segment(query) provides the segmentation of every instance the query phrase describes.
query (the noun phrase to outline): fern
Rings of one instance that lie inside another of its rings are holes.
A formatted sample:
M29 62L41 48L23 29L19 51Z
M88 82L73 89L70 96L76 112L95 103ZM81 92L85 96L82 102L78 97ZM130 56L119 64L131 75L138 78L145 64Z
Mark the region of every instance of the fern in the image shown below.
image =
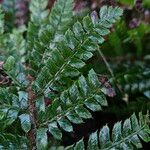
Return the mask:
M49 131L55 138L60 139L62 135L57 125L57 123L59 124L62 129L68 132L74 131L73 130L71 123L79 124L83 123L83 119L87 119L92 118L92 116L88 110L89 109L92 111L98 111L102 110L102 106L107 106L107 101L104 95L101 90L101 85L98 79L94 70L91 70L88 75L88 76L87 80L84 76L79 77L78 81L77 81L68 89L62 92L59 99L57 97L53 102L52 100L52 105L48 107L45 111L39 111L39 118L40 123L38 123L42 126L44 126L48 125Z
M5 61L5 57L10 55L14 56L12 55L16 56L17 54L17 61L19 60L23 61L24 58L22 58L23 54L24 56L25 50L26 42L24 38L23 39L23 34L26 30L26 28L27 27L23 26L17 29L14 28L11 33L4 32L4 14L2 12L4 11L0 11L0 46L1 54L2 54L4 58L3 58ZM15 55L14 54L14 52L16 52ZM20 57L18 57L19 55Z
M149 79L150 73L148 67L145 65L141 65L143 66L136 65L136 67L133 67L129 69L129 70L125 72L120 75L116 75L116 79L121 86L124 92L129 93L135 94L138 93L142 93L149 98L150 97L150 93L149 88L150 90L150 84Z
M10 134L3 134L5 133L1 134L0 132L0 149L25 149L29 148L27 146L27 138L24 138L26 137Z
M54 6L51 11L49 18L50 25L49 25L46 27L50 29L49 30L60 33L62 33L67 30L67 28L70 24L72 22L73 12L73 0L66 0L65 2L62 0L58 0L54 5ZM61 15L58 15L59 14Z
M29 8L31 12L31 16L29 17L31 17L31 21L35 23L35 24L39 24L43 22L47 18L49 11L47 10L45 10L48 4L48 0L33 0L35 1L31 1L30 6Z
M148 123L148 116L145 116L140 113L139 114L139 122L137 118L134 113L130 118L125 120L123 124L121 122L117 122L113 127L111 135L110 134L110 130L108 126L107 125L102 128L99 132L97 131L91 134L88 141L87 149L91 150L92 149L98 150L99 149L106 150L115 149L113 150L122 149L134 149L135 146L136 148L137 149L142 148L141 139L144 141L149 142L150 140L149 135L150 131ZM65 149L68 149L66 150L77 149L85 149L85 146L83 140L80 140L80 141L76 143L76 145L71 146Z
M12 93L8 90L4 88L0 88L0 124L1 128L0 129L0 148L3 149L22 148L20 147L25 148L27 147L27 138L23 136L17 135L15 135L19 133L16 133L16 129L12 130L10 134L8 131L7 131L9 127L14 128L13 126L14 122L17 122L18 116L21 111L21 107L22 109L22 110L26 108L23 108L21 102L18 97L18 96Z
M47 21L46 26L44 23L43 26L45 27L42 27L39 33L39 35L34 36L37 37L38 37L38 41L33 41L34 38L33 37L36 31L37 33L38 31L38 26L32 23L30 24L28 40L30 44L29 49L33 51L29 57L29 58L32 63L31 64L31 68L36 67L36 71L38 66L38 65L33 62L32 60L36 59L34 58L38 58L42 59L42 64L43 62L43 60L47 58L44 57L49 53L50 49L49 47L51 47L56 41L60 40L61 34L63 34L67 27L70 23L72 20L73 12L72 14L73 1L71 0L64 1L60 0L58 0L55 4L54 8L52 9L50 14L48 18L47 17ZM59 12L61 15L58 16Z
M38 33L40 29L47 20L48 14L49 14L49 10L45 10L48 4L48 0L34 0L36 1L31 1L29 9L31 12L29 25L28 30L28 34L27 39L28 39L27 43L27 47L28 51L32 51L32 50L34 46L34 40L38 37Z
M24 94L20 91L19 93L18 91L18 95L13 94L12 91L4 88L0 88L0 114L1 118L0 116L1 131L5 130L8 126L12 125L12 123L16 121L20 112L26 110L27 108L27 103L22 100L21 94ZM25 95L26 94L22 95L25 96ZM25 97L24 98L25 100Z
M120 18L123 12L122 8L103 6L100 10L98 15L95 10L91 15L84 16L81 21L74 19L73 6L73 0L57 0L51 10L48 9L48 0L33 0L29 2L30 16L30 20L27 26L23 26L20 28L14 28L9 31L4 24L4 20L7 24L7 19L4 19L4 13L7 17L7 12L0 10L0 53L2 56L0 59L0 143L0 149L51 149L59 147L62 148L61 144L66 134L71 136L76 134L76 127L85 125L88 120L94 121L96 112L102 111L109 112L106 106L115 102L110 100L113 96L107 100L108 93L104 89L112 89L106 78L99 79L95 71L88 65L88 60L93 57L96 51L105 40L107 35L112 31L112 27ZM134 114L123 123L119 122L115 124L112 130L112 135L110 135L110 128L106 125L100 130L90 135L87 145L83 142L86 138L81 140L75 144L64 149L121 149L119 148L129 149L134 147L138 148L142 148L141 139L149 143L149 134L148 117L139 113L139 121ZM133 87L136 83L142 93L149 91L149 84L147 84L149 72L141 70L134 72L126 72L122 75L116 76L116 80L123 77L124 83L118 82L125 90L129 83ZM139 83L142 78L146 78L143 84ZM101 125L103 125L104 119L100 117ZM12 4L16 1L8 0ZM130 83L131 76L133 78ZM131 92L125 91L129 94Z
M92 52L99 48L97 44L100 44L104 42L104 40L101 36L107 35L110 31L106 28L110 28L115 21L120 18L121 13L122 15L122 11L120 8L116 7L117 8L107 7L105 6L101 8L100 14L100 18L97 22L93 24L91 19L88 15L82 20L83 26L80 22L76 22L73 27L73 31L70 30L70 29L66 31L65 36L63 41L57 43L57 47L49 53L49 58L44 63L40 73L35 81L34 86L35 91L43 93L47 88L52 86L56 81L60 80L62 76L69 77L74 77L79 75L80 73L78 68L82 68L84 66L84 62L93 56ZM35 64L31 66L33 66L42 65L37 63L37 60L41 60L40 59L39 55L34 56L31 61ZM39 47L39 51L35 51L36 54L41 52ZM46 82L49 81L48 83Z
M5 14L5 30L7 31L11 31L14 26L15 18L15 0L4 0L1 5L2 5L2 8Z

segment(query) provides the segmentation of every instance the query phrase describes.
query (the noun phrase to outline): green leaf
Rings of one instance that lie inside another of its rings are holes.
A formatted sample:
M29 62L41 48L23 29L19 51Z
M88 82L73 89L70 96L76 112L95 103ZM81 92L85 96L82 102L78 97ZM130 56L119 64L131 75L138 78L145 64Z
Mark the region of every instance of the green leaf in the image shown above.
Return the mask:
M66 116L72 123L79 124L83 123L83 120L73 111L69 112L66 114Z
M132 127L133 131L135 131L139 129L140 128L138 122L138 121L135 114L134 113L131 117Z
M84 76L81 76L78 81L79 86L81 91L84 96L86 96L88 94L88 90L89 88L87 84L86 80Z
M129 143L123 143L125 142L121 143L120 147L124 150L131 149L129 150L133 150L133 148L131 144Z
M73 130L73 128L71 124L68 120L64 118L61 118L57 121L58 123L62 129L68 132L72 132Z
M75 68L70 67L72 66L67 66L64 72L64 76L69 77L75 77L79 76L80 72Z
M108 11L108 7L107 6L103 6L100 10L100 14L99 12L100 16L100 20L101 18L102 20L106 18L107 16Z
M84 53L80 55L80 59L82 59L86 61L87 60L91 58L92 58L93 54L91 52L85 51Z
M88 38L91 40L95 43L102 44L104 42L104 38L100 36L99 35L99 34L95 32Z
M123 127L123 136L125 137L129 135L130 135L132 129L131 128L131 124L130 119L126 119L124 122Z
M105 96L101 94L102 95L94 95L94 99L100 104L103 106L108 106L107 100L106 100Z
M81 106L77 106L75 109L75 111L81 118L86 119L92 118L92 116L88 110Z
M28 99L28 93L24 91L20 91L18 92L19 96L19 101L22 108L27 108L28 104L27 105Z
M83 150L85 148L84 143L82 138L79 142L77 142L74 148L74 150Z
M23 114L19 116L21 123L22 128L26 133L30 131L31 128L30 117L28 114Z
M150 141L149 133L142 131L139 133L139 136L143 141L148 142Z
M74 37L73 32L71 30L67 30L67 32L65 34L65 39L69 47L69 48L74 49L77 42L77 41Z
M134 145L135 145L137 149L142 148L142 145L140 140L138 136L136 135L134 135L131 139L131 140L133 144Z
M119 141L122 137L121 133L122 135L121 130L121 122L119 122L115 124L112 131L112 140L115 142Z
M11 108L7 107L4 109L1 110L5 112L7 116L7 121L6 119L7 124L6 122L5 126L9 126L10 125L16 120L18 116L19 110L13 107Z
M12 56L8 57L8 58L4 64L3 63L3 68L7 71L8 71L12 70L15 64L15 58Z
M150 90L146 91L145 90L144 94L146 97L150 99Z
M78 86L75 84L73 84L69 89L70 98L73 100L78 98L79 94Z
M29 8L31 13L30 15L31 21L35 23L35 24L39 24L39 25L46 20L46 18L48 15L49 11L45 10L48 3L48 1L46 0L33 0L35 1L31 1Z
M82 68L86 65L85 64L82 60L75 58L73 58L70 63L70 67L71 66L78 69L81 68Z
M88 141L88 150L93 150L91 149L98 150L99 150L98 143L98 135L97 134L99 133L95 132L91 134Z
M70 102L68 91L63 91L60 96L60 100L65 104L67 105L71 104L71 100Z
M37 69L42 71L38 74L38 76L35 80L35 88L37 85L37 91L35 92L39 93L43 93L49 87L50 87L57 82L63 77L69 77L74 78L79 76L80 75L80 71L79 69L83 68L85 64L83 61L85 61L89 59L93 56L93 52L99 47L97 45L102 43L105 39L99 34L107 34L107 32L105 28L109 28L111 27L113 23L117 21L121 15L121 14L118 9L111 7L106 7L107 10L104 18L101 18L93 25L91 18L88 16L84 17L82 23L77 22L73 25L73 29L69 29L65 32L64 36L65 37L60 40L56 38L58 40L56 44L55 39L50 45L44 46L43 45L44 53L37 54L36 50L35 48L31 54L35 53L31 58L30 60L34 62L35 68L35 72L37 72ZM57 14L62 7L60 6L63 5L65 10L65 5L67 5L67 2L70 3L70 1L64 1L60 0L60 5L57 5L59 10L53 11ZM62 63L57 63L54 58L53 60L53 54L54 56L56 52L57 56L57 59L59 54L60 55L64 58L59 57L60 58ZM79 33L82 38L79 41L77 37L76 37L78 33L77 34L77 29L78 29L82 32ZM46 73L47 73L48 71L50 75L48 79L42 76ZM45 67L49 68L47 72L43 71L43 67ZM46 35L50 32L46 31L44 35L47 37L50 37ZM40 60L42 60L42 68L40 63L36 64ZM56 19L52 17L52 21L53 19L57 20L57 16L59 18L56 14ZM42 38L38 41L41 42ZM51 43L51 40L48 42ZM81 31L83 29L84 32ZM61 82L60 85L62 85ZM85 49L87 48L88 50Z
M94 70L92 68L89 72L88 77L89 82L91 86L95 87L100 85L100 83Z
M62 134L60 130L57 125L57 122L53 121L55 122L51 122L49 125L48 123L48 126L49 131L54 137L55 138L59 140L61 140L62 136Z
M100 26L100 27L95 29L95 30L99 35L104 36L110 33L110 30L102 26Z
M49 18L50 26L48 23L48 28L49 28L55 32L57 34L61 34L69 28L67 27L71 24L73 15L73 0L65 0L67 1L62 0L58 0L54 3L54 7L53 5Z
M5 117L5 113L1 111L0 112L0 121Z
M89 39L85 40L85 42L83 44L83 46L87 51L92 52L96 51L99 47L98 45Z
M109 131L110 133L108 126L106 126L108 125L104 126L101 130L99 134L99 137L101 148L105 148L106 147L110 144L110 135Z
M90 28L91 30L93 27L91 18L88 16L87 16L83 18L83 25L84 29L88 32Z
M37 148L40 149L47 149L48 144L47 131L49 129L45 128L39 128L37 131L37 139L36 137L37 143Z
M86 107L95 112L95 111L99 111L102 110L101 106L99 105L101 104L99 104L91 98L91 99L85 101L84 103L86 106Z
M84 31L80 22L77 21L73 26L73 31L77 39L82 39L83 37L82 36L84 33Z

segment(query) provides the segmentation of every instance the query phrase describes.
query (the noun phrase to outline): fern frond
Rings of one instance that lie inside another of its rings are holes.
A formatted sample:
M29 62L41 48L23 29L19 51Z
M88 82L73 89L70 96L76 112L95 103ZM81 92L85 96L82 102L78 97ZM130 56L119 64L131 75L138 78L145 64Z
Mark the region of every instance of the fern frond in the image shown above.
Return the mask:
M76 22L73 27L73 31L70 30L70 29L66 31L63 41L58 42L56 48L53 49L48 55L49 58L44 62L44 66L38 76L34 84L34 87L35 91L43 93L47 88L52 86L55 82L59 80L63 77L75 77L79 75L80 74L79 69L80 68L81 68L85 65L84 61L85 61L92 57L93 56L92 52L98 49L98 44L100 44L104 42L104 38L101 37L109 33L109 29L115 21L119 19L122 14L122 9L121 9L117 7L116 8L108 7L105 6L101 8L100 13L100 19L93 23L90 17L88 16L87 16L83 19L82 24L80 22ZM38 54L36 58L33 57L33 62L35 61L38 65L37 60L41 60L40 59ZM36 51L34 52L39 53L42 55L40 51Z
M67 28L70 24L72 20L73 14L73 0L65 0L67 1L62 0L58 0L54 5L51 11L49 18L50 25L49 25L46 27L50 29L48 30L54 30L56 32L60 33L60 32L62 33L67 30Z
M37 34L37 38L35 42L33 39L33 36L35 34L35 31L33 32L34 29L38 34L38 28L34 25L31 24L31 30L29 30L29 36L30 38L28 40L30 44L30 50L32 50L32 52L29 57L30 61L31 67L37 70L41 68L38 66L39 65L33 62L37 59L37 61L41 60L41 64L43 64L44 59L48 59L44 57L52 50L48 47L52 47L52 45L54 46L57 41L59 41L62 36L68 27L71 21L72 21L73 13L73 0L68 0L64 1L62 0L58 0L55 4L49 16L49 20L47 24L47 26L45 25L42 26L46 26L42 28L41 29L39 35ZM31 37L30 35L30 33L31 35L32 33ZM36 36L35 37L36 39Z
M133 67L135 68L130 68L129 70L125 72L120 75L116 76L116 79L120 85L121 85L124 92L129 93L135 94L139 92L140 93L142 93L149 98L150 98L150 73L149 69L145 64L143 67L139 66Z
M3 88L0 88L0 127L1 125L0 134L1 132L3 133L8 126L12 125L13 122L17 120L18 114L20 110L19 105L19 101L17 96L13 94L9 93L9 91Z
M26 40L25 40L23 35L26 30L26 27L24 26L22 26L16 29L15 27L12 31L13 32L8 33L6 32L1 35L0 36L0 52L4 59L3 59L4 61L7 57L11 56L15 57L15 58L17 62L19 61L24 62L24 55L26 51L25 49L26 47Z
M28 149L28 145L27 138L22 136L10 134L8 133L0 133L0 149L3 149L1 150L6 149Z
M29 84L29 82L27 78L27 74L25 70L25 66L20 63L16 63L15 61L16 61L14 57L11 56L9 57L8 58L3 65L4 72L10 77L8 78L11 78L15 85L23 89Z
M27 125L26 124L24 115L20 115L21 113L26 111L27 107L27 100L25 96L26 93L22 91L20 91L19 90L18 95L13 94L10 89L2 88L0 88L0 127L1 125L0 132L0 149L19 149L23 148L27 149L27 139L21 131L21 127L19 122L18 124L18 119L20 118L20 122L21 121L23 120L24 122L22 126L22 121L21 123L22 127L23 130L27 129ZM11 130L8 129L11 128ZM14 126L15 123L15 128ZM16 129L17 126L17 131ZM19 118L17 117L19 116Z
M57 98L53 101L52 102L51 106L48 107L43 113L39 113L40 116L38 117L40 122L39 125L44 126L48 125L49 129L49 131L55 138L60 139L61 137L61 133L59 129L57 124L59 124L62 129L70 133L73 129L71 123L79 124L83 123L83 119L87 119L92 118L92 116L88 109L92 111L98 111L102 110L102 106L107 106L107 101L104 95L101 90L101 85L94 70L90 70L87 79L83 76L79 77L79 79L69 88L62 92L59 99Z
M48 0L35 0L30 2L30 7L29 7L31 14L31 22L35 22L33 23L38 24L40 25L40 23L44 22L48 15L49 11L50 10L45 10L48 4Z
M112 150L122 149L126 150L127 149L133 149L135 146L137 149L142 148L141 139L146 142L149 142L150 140L150 133L149 135L150 129L148 123L148 118L147 114L146 116L142 115L142 113L139 113L139 122L137 118L134 113L130 118L125 120L123 124L121 122L117 122L113 127L111 135L110 134L110 129L107 125L103 127L100 131L100 132L97 131L91 134L89 138L88 143L87 149L90 150L92 149L97 150L109 150L114 149ZM85 146L83 140L80 140L79 142L74 145L67 148L65 149L69 150L78 148L81 149L85 149ZM100 148L99 146L100 143Z
M28 26L27 42L27 51L28 49L30 55L30 50L31 52L34 46L34 40L38 38L38 34L40 29L41 29L41 27L47 20L49 12L49 10L46 10L46 8L48 4L48 0L35 0L30 2L30 6L29 9L31 13L30 17L29 28Z
M11 31L13 29L15 20L15 0L4 0L1 5L2 5L2 7L4 11L6 17L5 18L5 30L7 31Z
M34 46L34 42L36 38L37 40L38 37L39 25L36 24L32 22L29 22L28 26L27 35L27 45L28 55L30 55L30 53L32 50Z

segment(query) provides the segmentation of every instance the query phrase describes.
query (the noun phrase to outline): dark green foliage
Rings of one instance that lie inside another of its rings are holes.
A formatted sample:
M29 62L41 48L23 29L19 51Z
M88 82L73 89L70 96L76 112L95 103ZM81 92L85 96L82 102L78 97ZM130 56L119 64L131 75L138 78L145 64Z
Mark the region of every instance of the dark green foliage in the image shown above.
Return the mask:
M98 111L102 110L102 106L107 106L107 100L106 100L104 95L101 90L101 86L99 82L95 72L91 70L88 75L88 76L87 80L84 76L79 77L79 78L74 84L64 91L61 94L59 99L57 98L51 103L53 104L44 110L46 111L42 110L39 114L40 122L41 126L45 126L48 125L49 130L52 135L56 138L62 139L61 138L61 134L57 125L57 123L59 124L62 129L68 132L72 132L73 130L72 125L69 123L71 122L75 124L80 124L84 122L82 119L87 119L92 118L92 116L88 110L89 109L92 111Z
M2 88L0 88L0 123L1 128L0 129L0 148L5 148L3 149L9 148L7 149L18 148L26 148L27 146L27 138L22 135L17 135L18 133L16 129L14 129L18 126L18 131L20 127L18 123L17 123L19 112L20 114L22 104L21 103L21 99L19 99L17 95L13 94L10 93L9 90ZM11 129L15 128L13 129L15 130L11 130L11 132L8 132L9 128ZM16 127L14 128L14 124L16 124Z
M150 98L150 90L149 92L150 86L150 73L149 68L146 68L148 67L144 65L142 66L137 65L137 66L132 68L128 71L126 73L122 73L121 75L116 76L116 79L121 86L122 84L122 89L127 93L131 93L135 94L139 92L144 94L146 97Z
M147 115L142 115L141 111L146 112L148 108L149 104L148 100L149 96L149 66L145 60L150 60L148 55L138 65L131 62L115 61L109 65L105 57L101 55L106 65L99 61L99 56L97 56L97 50L101 52L101 48L107 54L107 48L113 48L109 54L116 52L113 56L125 54L125 49L128 48L129 54L132 54L130 46L136 46L136 56L146 53L146 49L143 53L144 48L142 41L149 30L144 21L139 27L128 31L125 20L118 21L123 14L123 9L117 6L103 6L98 10L84 16L76 16L73 10L75 3L73 0L57 0L51 10L48 7L48 0L32 0L29 4L30 15L28 16L29 22L15 28L15 12L13 4L18 2L6 0L0 9L0 107L0 149L39 149L37 150L52 149L86 149L93 150L100 149L135 149L132 147L142 148L142 141L146 142L150 141L149 119ZM110 120L105 115L101 117L96 117L98 113L106 113L115 114L119 119ZM128 118L132 111L140 114L138 119L134 114L123 122L116 121ZM97 129L110 122L110 128L107 124L99 131ZM6 5L9 7L8 3L12 5L11 9L6 9ZM111 72L112 78L108 75L106 69ZM11 15L13 20L7 19L7 15ZM69 141L69 145L64 142L68 137ZM143 103L142 108L135 106ZM93 125L91 127L87 125L88 121ZM127 104L125 105L122 99L126 99ZM125 67L120 69L118 63ZM95 119L98 125L92 124ZM102 46L105 40L109 40ZM86 131L89 127L91 131ZM112 33L113 29L117 31ZM108 80L113 81L112 84ZM117 122L113 127L114 122ZM95 59L98 64L95 63Z
M4 0L2 3L2 7L5 12L5 30L10 31L12 30L10 29L14 27L15 17L15 0L6 0L8 1Z
M150 130L148 124L148 116L145 116L140 113L139 114L139 122L137 118L134 113L130 118L125 120L124 123L118 122L114 125L110 135L110 130L108 126L106 124L99 132L97 131L91 134L88 141L87 148L89 150L93 149L97 150L99 149L106 150L115 149L113 150L121 149L125 149L123 150L130 149L134 149L136 146L136 149L142 148L141 139L146 142L149 142L150 140L149 136L150 132ZM85 149L86 145L85 147L83 140L81 140L78 142L73 146L68 147L67 150L76 149Z
M43 93L48 87L54 86L53 85L56 81L61 80L62 77L75 77L79 75L80 73L77 68L81 68L84 66L84 62L93 56L92 52L99 48L97 44L100 44L104 42L104 38L101 36L107 35L109 32L108 28L112 27L112 23L114 23L118 18L119 20L121 13L122 15L122 11L121 9L117 7L113 9L112 7L107 7L105 6L101 9L100 14L100 19L94 23L93 24L91 19L88 15L83 19L82 24L80 22L76 22L73 27L73 33L70 29L66 31L64 38L61 42L58 42L56 47L51 51L49 53L49 58L45 60L44 65L44 66L38 76L34 84L34 87L37 92L41 91L41 88ZM37 53L37 51L33 51L32 50L32 55L34 52L36 53L36 57L32 57L32 63L34 63L35 68L37 65L42 66L41 62L38 64L36 60L42 60L44 54L40 50L40 46ZM46 38L43 42L48 42ZM48 37L50 36L46 35L44 36ZM42 40L44 39L43 37ZM49 82L46 81L48 80Z
M28 49L32 51L29 57L29 59L33 69L39 69L39 67L41 68L37 62L36 64L37 60L41 59L41 64L45 62L42 62L48 57L50 52L52 48L49 47L53 46L56 41L60 40L61 34L64 33L64 32L69 24L70 24L72 16L73 16L72 12L73 2L72 0L66 1L59 0L55 5L55 6L51 11L50 15L49 16L46 20L47 24L45 22L41 28L41 30L39 33L39 35L34 35L38 33L40 23L35 23L35 21L32 23L31 23L28 31L29 35L28 33L29 42ZM35 42L34 40L34 36L38 37L38 40L37 38ZM60 14L59 16L56 14Z

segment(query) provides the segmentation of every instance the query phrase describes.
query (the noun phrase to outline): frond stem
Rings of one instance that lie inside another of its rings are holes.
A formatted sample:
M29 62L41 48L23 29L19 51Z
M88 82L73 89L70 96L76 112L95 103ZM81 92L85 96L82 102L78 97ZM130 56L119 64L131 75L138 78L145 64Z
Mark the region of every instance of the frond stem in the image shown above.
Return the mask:
M104 55L100 49L98 49L98 51L104 62L106 66L112 77L113 79L115 77L113 72L111 68Z

